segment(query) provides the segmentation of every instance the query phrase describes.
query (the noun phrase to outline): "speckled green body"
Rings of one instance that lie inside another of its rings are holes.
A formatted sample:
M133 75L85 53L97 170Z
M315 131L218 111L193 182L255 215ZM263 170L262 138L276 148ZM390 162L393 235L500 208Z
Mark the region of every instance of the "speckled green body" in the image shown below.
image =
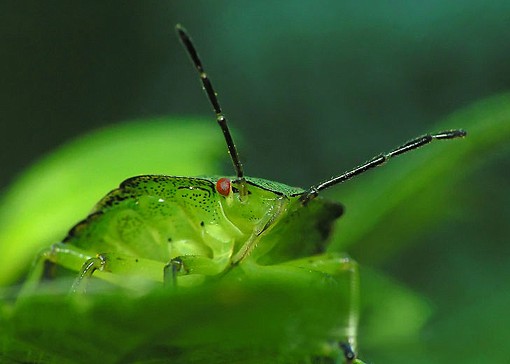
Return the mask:
M225 269L237 259L241 261L248 257L264 264L272 264L323 252L334 220L342 214L342 208L339 204L318 198L304 206L298 201L304 190L261 179L247 178L248 194L245 199L240 199L236 182L232 182L232 193L226 197L217 192L215 185L218 178L201 178L149 175L130 178L104 197L89 216L71 229L64 242L84 250L100 253L112 253L149 259L167 263L174 258L188 255L206 257L216 264L219 271ZM244 246L251 238L252 247ZM246 249L246 256L242 256L242 249Z

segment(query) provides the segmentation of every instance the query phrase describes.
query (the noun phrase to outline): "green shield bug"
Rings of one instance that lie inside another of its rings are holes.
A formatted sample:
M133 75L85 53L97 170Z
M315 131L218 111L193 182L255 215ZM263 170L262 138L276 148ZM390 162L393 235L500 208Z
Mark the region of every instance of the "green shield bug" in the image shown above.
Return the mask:
M392 157L414 150L435 140L460 138L467 134L461 130L450 130L418 137L353 169L305 189L291 187L280 183L245 176L240 159L215 91L189 36L183 27L176 25L177 33L198 72L204 89L216 115L216 119L223 133L236 174L234 177L188 177L157 175L146 175L129 178L99 201L91 214L72 228L62 242L53 245L39 254L22 294L30 292L47 272L49 267L62 267L77 274L70 291L84 293L93 276L122 285L125 277L138 276L148 281L165 284L170 289L198 285L207 280L270 276L279 276L289 280L310 281L314 284L327 281L332 290L345 290L348 327L339 329L334 335L336 349L347 363L358 362L354 353L357 321L357 264L342 253L326 253L327 241L334 223L344 212L339 203L324 199L318 195L323 190L348 180L382 164Z

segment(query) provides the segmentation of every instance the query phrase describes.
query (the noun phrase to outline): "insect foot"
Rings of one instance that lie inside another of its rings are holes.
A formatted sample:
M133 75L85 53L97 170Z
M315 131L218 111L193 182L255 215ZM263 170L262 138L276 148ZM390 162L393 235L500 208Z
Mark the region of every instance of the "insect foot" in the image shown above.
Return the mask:
M79 275L76 279L72 286L71 291L73 293L85 293L90 279L93 273L97 270L104 271L107 261L106 257L99 253L97 257L88 259L84 264Z
M342 350L347 364L352 364L353 362L356 358L356 356L350 344L346 343L340 343L339 345Z
M340 363L351 364L365 364L357 358L356 360L356 355L352 348L350 344L346 342L341 342L337 345L341 350L341 354L342 358L337 360L333 358L329 357L324 357L320 356L312 358L312 364L336 364L341 359Z
M180 257L176 257L178 258L171 259L171 261L165 265L164 270L164 282L165 286L172 287L177 287L177 277L184 269L184 265L182 260Z

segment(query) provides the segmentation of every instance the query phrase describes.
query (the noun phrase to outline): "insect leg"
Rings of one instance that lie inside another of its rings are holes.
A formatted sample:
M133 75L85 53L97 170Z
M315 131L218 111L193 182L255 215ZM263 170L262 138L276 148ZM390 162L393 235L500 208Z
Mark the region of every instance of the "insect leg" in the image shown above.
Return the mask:
M43 250L39 253L33 263L32 268L23 286L19 296L21 297L26 296L35 291L37 287L44 278L48 263L53 266L58 265L74 271L79 271L86 260L92 258L92 256L86 252L78 249L67 244L61 243L57 243Z
M84 263L78 276L72 285L71 292L76 293L85 293L88 283L93 273L97 270L103 270L107 262L105 256L100 254L96 257L90 258Z
M102 253L87 260L83 265L79 271L79 275L73 285L72 291L80 293L85 291L88 282L93 275L98 278L109 282L121 287L138 290L163 282L163 277L162 272L164 268L165 264L159 261L148 259L113 253Z
M179 277L195 275L210 276L214 276L224 271L228 263L228 259L214 260L205 256L197 255L184 255L172 259L164 266L164 285L175 287L179 284L177 278Z
M182 259L179 257L173 259L171 259L170 262L165 265L164 270L164 282L165 286L168 286L177 287L177 278L179 273L184 270Z
M356 359L356 355L350 345L343 342L338 344L342 352L341 357L342 355L341 363L348 364L363 364L362 362ZM339 359L334 358L330 357L319 356L312 358L312 364L337 364Z
M356 359L356 356L350 344L346 343L347 342L343 342L339 344L339 345L343 352L343 354L345 358L346 364L352 364L355 359Z
M27 297L35 291L45 276L46 265L59 266L78 273L78 277L74 281L71 292L82 293L86 290L88 283L93 276L112 283L118 286L134 289L138 289L150 286L157 282L163 282L162 272L165 264L158 261L117 254L103 253L94 256L69 244L57 243L39 253L27 278L20 292L20 297Z
M161 271L164 264L158 261L110 253L102 253L85 261L79 272L79 275L74 282L71 291L75 293L84 293L93 274L104 280L108 281L116 285L134 289L138 289L151 284L162 281Z

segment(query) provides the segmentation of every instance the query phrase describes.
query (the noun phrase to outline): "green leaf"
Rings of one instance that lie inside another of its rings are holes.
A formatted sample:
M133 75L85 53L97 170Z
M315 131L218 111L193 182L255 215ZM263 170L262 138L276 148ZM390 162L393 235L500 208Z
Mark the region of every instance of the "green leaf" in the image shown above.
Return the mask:
M20 176L0 201L0 286L14 282L25 271L38 250L62 239L69 228L85 217L92 208L92 204L129 177L142 174L193 175L213 173L219 170L219 161L225 158L225 148L214 122L178 119L159 119L130 122L103 129L82 137L60 148L42 159Z
M3 360L17 360L38 363L95 363L100 357L103 364L124 362L171 363L308 363L308 354L321 348L342 325L344 318L337 312L345 312L343 290L332 291L330 286L319 281L289 281L283 280L243 280L238 283L226 281L204 285L198 288L181 290L155 289L142 296L120 290L112 290L67 297L68 284L53 286L48 291L17 303L15 307L4 306L0 341L3 345Z
M417 340L421 330L433 313L433 309L425 298L398 282L376 271L362 266L360 277L362 283L361 310L364 314L361 329L361 338L363 347L385 346L390 347Z

